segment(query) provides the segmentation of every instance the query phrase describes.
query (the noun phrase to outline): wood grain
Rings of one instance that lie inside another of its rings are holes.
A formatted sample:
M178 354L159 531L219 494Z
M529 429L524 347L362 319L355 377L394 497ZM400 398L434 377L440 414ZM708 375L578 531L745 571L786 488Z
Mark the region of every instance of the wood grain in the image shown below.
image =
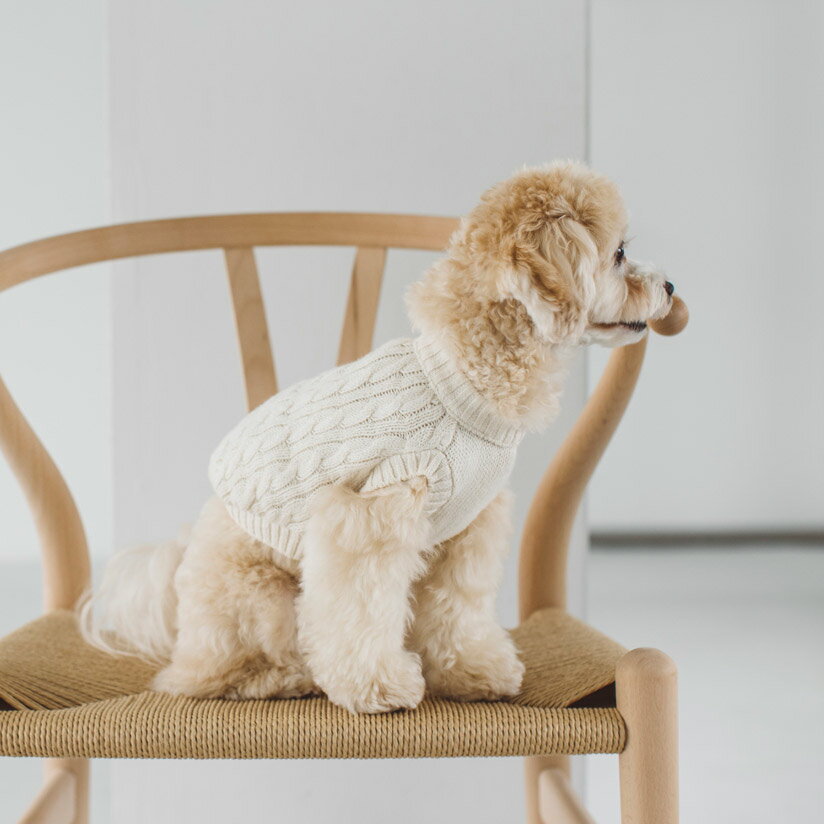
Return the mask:
M258 273L253 248L243 247L239 248L228 248L224 250L237 335L241 357L248 410L252 410L277 392L277 379Z
M618 425L631 397L641 369L647 342L645 338L637 343L614 350L596 388L578 419L544 474L529 509L522 538L519 565L519 599L521 620L528 618L535 610L551 606L566 607L566 571L568 546L573 524L589 479Z
M371 350L387 251L380 247L358 247L355 256L337 362L341 365L360 358Z
M619 759L622 824L679 824L678 769L677 670L673 661L663 653L654 649L642 648L630 651L619 661L616 671L617 706L627 726L627 744Z
M15 403L1 378L0 381L0 449L11 467L24 493L33 516L40 541L43 559L44 605L46 610L73 607L90 582L90 564L85 534L79 513L69 488L51 457L33 431Z
M38 276L91 263L145 255L216 248L294 245L319 245L421 249L439 251L444 249L458 222L456 218L407 215L320 212L316 213L265 213L179 218L130 223L86 230L27 243L0 253L0 291Z

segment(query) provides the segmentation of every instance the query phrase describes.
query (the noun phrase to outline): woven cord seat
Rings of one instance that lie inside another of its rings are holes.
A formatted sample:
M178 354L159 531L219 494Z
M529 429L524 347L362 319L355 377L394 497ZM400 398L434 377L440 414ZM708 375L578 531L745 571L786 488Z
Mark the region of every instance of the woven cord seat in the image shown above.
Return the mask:
M0 641L0 697L10 709L0 714L0 754L13 756L135 758L382 758L533 755L620 752L624 744L624 723L614 707L569 707L613 682L616 662L625 651L619 645L557 608L539 611L512 633L527 669L521 693L509 702L463 702L427 699L417 710L379 715L353 715L322 698L244 701L190 699L146 691L156 668L132 657L109 655L84 644L72 613L61 609L33 621Z

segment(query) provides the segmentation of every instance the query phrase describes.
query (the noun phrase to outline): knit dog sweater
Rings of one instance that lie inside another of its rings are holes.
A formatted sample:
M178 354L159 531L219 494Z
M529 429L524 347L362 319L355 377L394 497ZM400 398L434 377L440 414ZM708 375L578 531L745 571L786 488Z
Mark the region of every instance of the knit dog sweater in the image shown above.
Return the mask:
M342 483L363 493L420 476L428 482L425 511L432 525L431 542L437 544L463 531L506 484L524 430L501 417L471 385L436 342L422 338L394 340L358 360L296 384L274 396L250 413L224 438L210 460L209 479L233 520L252 536L290 558L299 559L313 495L324 486Z

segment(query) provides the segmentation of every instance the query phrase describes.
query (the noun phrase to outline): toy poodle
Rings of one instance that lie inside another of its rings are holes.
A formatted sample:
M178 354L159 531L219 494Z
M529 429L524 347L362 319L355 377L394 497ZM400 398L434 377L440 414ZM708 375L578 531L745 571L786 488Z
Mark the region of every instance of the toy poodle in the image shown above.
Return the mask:
M158 690L198 697L257 698L300 696L320 692L351 712L376 713L417 706L425 694L465 700L487 700L516 695L524 672L512 639L496 620L495 599L510 533L510 496L505 487L523 433L545 427L557 414L566 365L576 348L594 342L613 347L638 341L646 332L646 322L668 314L673 288L656 269L629 260L625 251L626 212L615 184L576 162L559 162L524 170L488 190L456 230L445 253L409 291L408 303L417 338L393 340L364 357L282 391L250 413L228 434L213 455L208 469L215 492L187 536L162 545L128 550L112 558L99 591L80 608L84 637L100 648L139 655L163 663L153 685Z

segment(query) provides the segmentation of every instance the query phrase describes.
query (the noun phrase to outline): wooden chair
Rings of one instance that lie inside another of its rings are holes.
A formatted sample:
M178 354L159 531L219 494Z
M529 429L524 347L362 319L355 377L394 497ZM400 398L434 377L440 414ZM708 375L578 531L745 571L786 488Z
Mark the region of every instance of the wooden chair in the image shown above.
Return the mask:
M591 821L567 784L568 755L595 752L619 753L622 817L624 824L674 824L677 820L676 669L663 653L649 649L628 651L566 614L565 574L569 535L585 486L627 406L640 370L647 340L615 350L599 383L577 423L543 477L529 513L521 545L519 590L521 626L513 631L527 667L523 693L511 702L471 703L426 700L416 711L378 716L352 716L320 698L256 702L201 701L163 696L145 690L152 669L132 658L111 658L82 644L70 610L90 582L90 562L82 523L67 484L0 380L0 444L30 503L42 546L46 614L0 641L0 750L0 755L44 757L48 766L44 786L22 821L86 824L90 757L387 757L485 755L525 755L528 817L530 824ZM355 359L370 350L387 248L443 249L458 222L452 218L370 214L272 213L160 220L111 226L40 240L0 253L0 291L58 270L119 258L213 248L225 254L249 409L278 391L254 254L256 246L305 245L356 246L338 363ZM656 329L674 335L686 322L686 308L681 303Z

